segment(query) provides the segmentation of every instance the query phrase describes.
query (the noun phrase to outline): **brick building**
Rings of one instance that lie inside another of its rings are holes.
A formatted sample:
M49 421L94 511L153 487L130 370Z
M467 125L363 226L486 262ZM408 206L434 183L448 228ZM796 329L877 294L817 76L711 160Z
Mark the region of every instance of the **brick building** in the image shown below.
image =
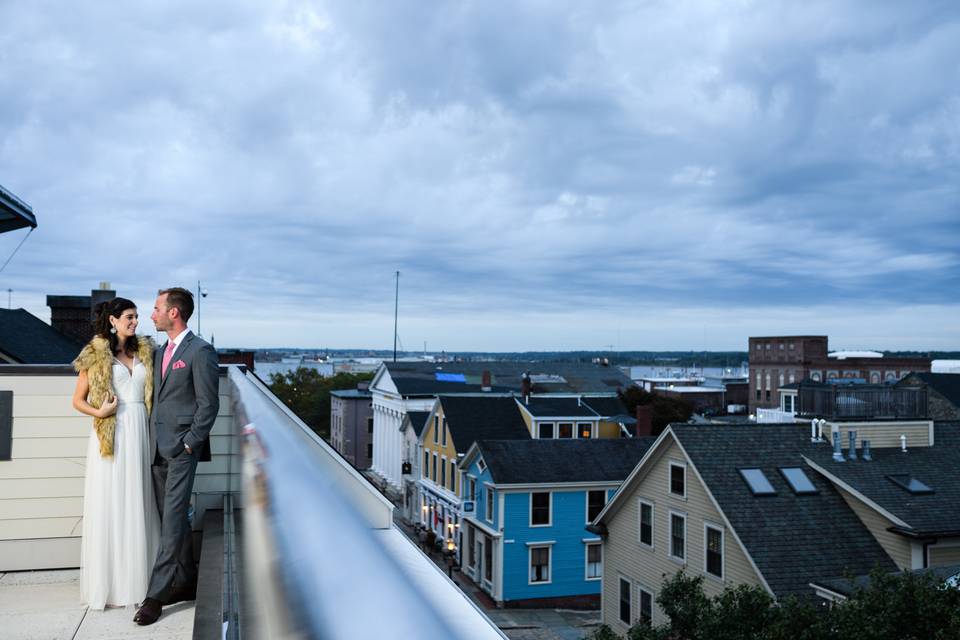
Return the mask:
M894 382L913 372L929 372L931 368L931 358L921 357L889 358L878 352L828 352L828 336L776 336L772 337L749 337L748 342L750 379L749 399L751 412L758 408L778 408L780 400L778 391L782 386L796 383L808 378L816 382L823 382L837 378L850 378L861 379L872 384Z

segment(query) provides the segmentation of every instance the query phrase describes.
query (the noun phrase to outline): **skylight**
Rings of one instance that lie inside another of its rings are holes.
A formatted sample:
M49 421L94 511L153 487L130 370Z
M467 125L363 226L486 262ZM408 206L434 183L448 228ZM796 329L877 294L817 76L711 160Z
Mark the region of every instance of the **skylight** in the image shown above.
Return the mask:
M799 495L810 494L815 494L819 492L801 468L781 468L780 471L791 487L795 494Z
M753 495L757 496L768 495L776 495L776 492L772 485L761 470L757 468L747 468L738 470L742 477L747 483Z
M927 484L908 474L890 474L887 478L910 493L917 495L935 493Z

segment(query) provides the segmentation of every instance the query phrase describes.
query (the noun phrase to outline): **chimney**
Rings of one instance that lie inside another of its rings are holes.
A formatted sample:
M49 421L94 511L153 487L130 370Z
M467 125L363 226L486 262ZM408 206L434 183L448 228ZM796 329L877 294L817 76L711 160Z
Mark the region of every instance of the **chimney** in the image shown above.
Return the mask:
M841 438L839 432L835 432L833 435L833 453L832 457L835 462L844 462L844 458L841 449Z
M528 403L532 385L531 384L530 376L529 372L524 372L521 376L521 396L525 404Z
M870 446L870 440L862 440L863 449L862 454L862 459L865 461L872 461L872 458Z
M491 372L488 370L484 370L482 373L482 380L481 391L488 392L492 390L491 379Z
M901 448L901 452L906 453L907 451L906 441L906 437L905 434L901 434L900 438Z
M646 437L652 435L652 405L637 405L636 410L636 424L634 433L635 437Z
M90 296L52 295L47 295L47 305L51 310L51 324L56 330L81 343L89 341L93 336L94 329L93 324L95 318L94 309L99 303L111 300L116 297L116 293L107 282L101 282L99 289L92 290Z
M851 429L848 433L849 448L848 455L848 459L851 461L857 461L856 444L856 431Z

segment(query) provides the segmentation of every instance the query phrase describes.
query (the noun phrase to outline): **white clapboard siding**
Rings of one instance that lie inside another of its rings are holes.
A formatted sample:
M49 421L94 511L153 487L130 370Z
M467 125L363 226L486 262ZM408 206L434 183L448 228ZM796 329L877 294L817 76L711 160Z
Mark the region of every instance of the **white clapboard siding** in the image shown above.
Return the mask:
M12 460L0 462L0 571L78 567L80 559L80 542L87 446L92 429L92 419L72 409L72 395L76 380L75 375L52 374L48 375L0 375L0 390L13 390ZM220 412L211 434L212 461L198 465L194 489L194 526L199 528L206 508L221 508L223 492L238 490L239 446L233 435L232 408L229 383L224 375L220 381Z

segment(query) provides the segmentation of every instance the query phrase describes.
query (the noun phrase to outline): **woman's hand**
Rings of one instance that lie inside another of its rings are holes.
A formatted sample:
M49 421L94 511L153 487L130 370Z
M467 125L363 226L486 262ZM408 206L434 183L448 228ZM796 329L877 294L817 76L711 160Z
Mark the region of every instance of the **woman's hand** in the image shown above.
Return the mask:
M96 417L101 418L106 418L116 413L118 402L118 398L114 395L112 395L104 402L98 410Z

